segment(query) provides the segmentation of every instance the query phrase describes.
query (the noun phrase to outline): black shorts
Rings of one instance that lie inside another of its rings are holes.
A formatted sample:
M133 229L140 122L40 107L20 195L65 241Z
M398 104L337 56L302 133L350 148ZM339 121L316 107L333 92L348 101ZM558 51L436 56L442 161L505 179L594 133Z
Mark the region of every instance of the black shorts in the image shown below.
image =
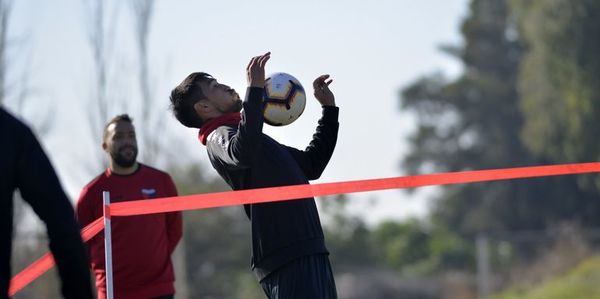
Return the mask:
M281 268L271 273L260 282L265 293L269 299L303 299L307 298L318 299L336 299L337 295L334 278L328 256L324 254L301 257L285 265Z

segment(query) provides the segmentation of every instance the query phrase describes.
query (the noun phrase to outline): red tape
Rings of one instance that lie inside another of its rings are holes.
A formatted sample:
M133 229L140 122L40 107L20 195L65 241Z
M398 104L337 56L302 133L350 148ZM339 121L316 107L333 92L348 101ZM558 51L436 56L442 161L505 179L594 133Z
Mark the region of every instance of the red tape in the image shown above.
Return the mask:
M457 184L538 177L589 173L600 172L600 162L589 163L569 164L512 168L445 173L354 181L287 186L215 193L163 198L146 201L132 201L115 203L110 205L110 216L125 216L220 207L236 205L264 203L330 195L393 189L403 189L427 186ZM54 263L50 254L47 254L12 278L9 294L12 296L21 289L52 267ZM90 239L103 229L102 217L82 230L82 238L86 241Z
M427 186L469 183L512 179L600 172L600 163L593 163L568 164L558 165L525 167L445 173L378 179L328 183L287 186L255 189L196 195L162 198L149 201L130 201L111 204L111 216L125 216L209 208L246 204L251 204L271 202L330 195L371 191L393 189L403 189Z
M11 280L9 291L9 297L13 296L19 291L50 269L54 266L55 262L51 253L46 253L46 254L14 276ZM100 217L81 230L81 236L84 242L88 241L104 229L103 217Z

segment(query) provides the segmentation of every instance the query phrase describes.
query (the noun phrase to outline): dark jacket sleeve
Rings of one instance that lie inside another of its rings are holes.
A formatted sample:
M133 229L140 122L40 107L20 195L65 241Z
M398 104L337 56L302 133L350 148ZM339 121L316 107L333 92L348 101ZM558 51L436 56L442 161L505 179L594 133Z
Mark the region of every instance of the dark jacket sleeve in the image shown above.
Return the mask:
M311 142L304 151L285 146L290 153L298 163L309 180L314 180L320 177L331 157L335 148L337 140L339 125L338 119L339 111L339 107L329 106L323 106L323 113Z
M55 172L37 140L29 129L25 128L21 134L22 142L22 152L18 159L17 186L24 200L28 202L36 213L46 225L49 239L49 246L55 260L62 282L61 290L64 298L93 298L88 260L80 235L73 208L62 188Z
M263 98L263 88L253 87L249 87L246 93L246 97L243 103L243 110L241 120L237 130L220 128L209 135L207 143L207 149L212 158L219 160L230 169L247 168L251 165L254 159L258 156L262 143L262 131L264 118L262 112Z

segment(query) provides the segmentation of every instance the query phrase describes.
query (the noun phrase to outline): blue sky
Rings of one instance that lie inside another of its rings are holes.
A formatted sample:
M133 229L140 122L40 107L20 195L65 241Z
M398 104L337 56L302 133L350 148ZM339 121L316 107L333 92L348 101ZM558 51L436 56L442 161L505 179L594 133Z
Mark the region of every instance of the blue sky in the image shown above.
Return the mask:
M370 1L341 0L321 1L232 0L212 1L157 0L150 38L150 58L155 90L164 100L165 117L171 117L166 110L169 90L193 71L208 71L220 81L231 85L242 94L245 88L245 67L252 56L271 50L272 56L266 72L287 72L298 78L311 95L311 81L322 73L330 73L334 81L331 86L340 109L340 135L336 151L325 173L318 182L327 182L399 176L404 174L398 163L407 150L406 137L414 128L414 117L399 110L399 90L422 75L438 72L453 76L460 72L461 65L438 50L441 44L461 44L459 26L468 9L466 0L422 1L392 0ZM16 0L12 25L14 37L24 37L21 63L33 72L29 82L33 91L23 116L33 122L45 113L56 114L56 124L53 131L43 138L43 142L70 196L75 198L79 191L94 175L80 171L81 164L91 157L89 150L100 147L100 140L95 145L87 135L86 120L81 111L86 109L92 78L91 52L86 39L86 25L85 0ZM368 222L422 215L426 212L425 194L430 190L409 195L399 191L376 192L351 196L351 211L363 215ZM115 20L116 40L111 43L116 63L110 71L128 95L132 88L127 88L135 65L131 41L132 28L127 5L123 5ZM310 95L305 112L297 122L285 127L267 127L266 132L281 142L301 148L308 144L320 113L320 107ZM169 118L170 133L183 140L188 147L197 148L188 159L199 162L199 167L210 167L203 149L197 143L194 131L180 126Z

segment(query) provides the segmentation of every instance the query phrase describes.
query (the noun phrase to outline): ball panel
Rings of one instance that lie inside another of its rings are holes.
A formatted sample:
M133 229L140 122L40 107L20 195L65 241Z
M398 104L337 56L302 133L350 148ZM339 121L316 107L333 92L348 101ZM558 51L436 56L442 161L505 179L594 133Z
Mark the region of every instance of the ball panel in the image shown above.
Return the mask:
M266 81L264 99L264 115L265 123L275 126L280 126L289 124L296 120L303 112L305 107L306 99L305 91L299 81L291 75L284 73L273 73Z

